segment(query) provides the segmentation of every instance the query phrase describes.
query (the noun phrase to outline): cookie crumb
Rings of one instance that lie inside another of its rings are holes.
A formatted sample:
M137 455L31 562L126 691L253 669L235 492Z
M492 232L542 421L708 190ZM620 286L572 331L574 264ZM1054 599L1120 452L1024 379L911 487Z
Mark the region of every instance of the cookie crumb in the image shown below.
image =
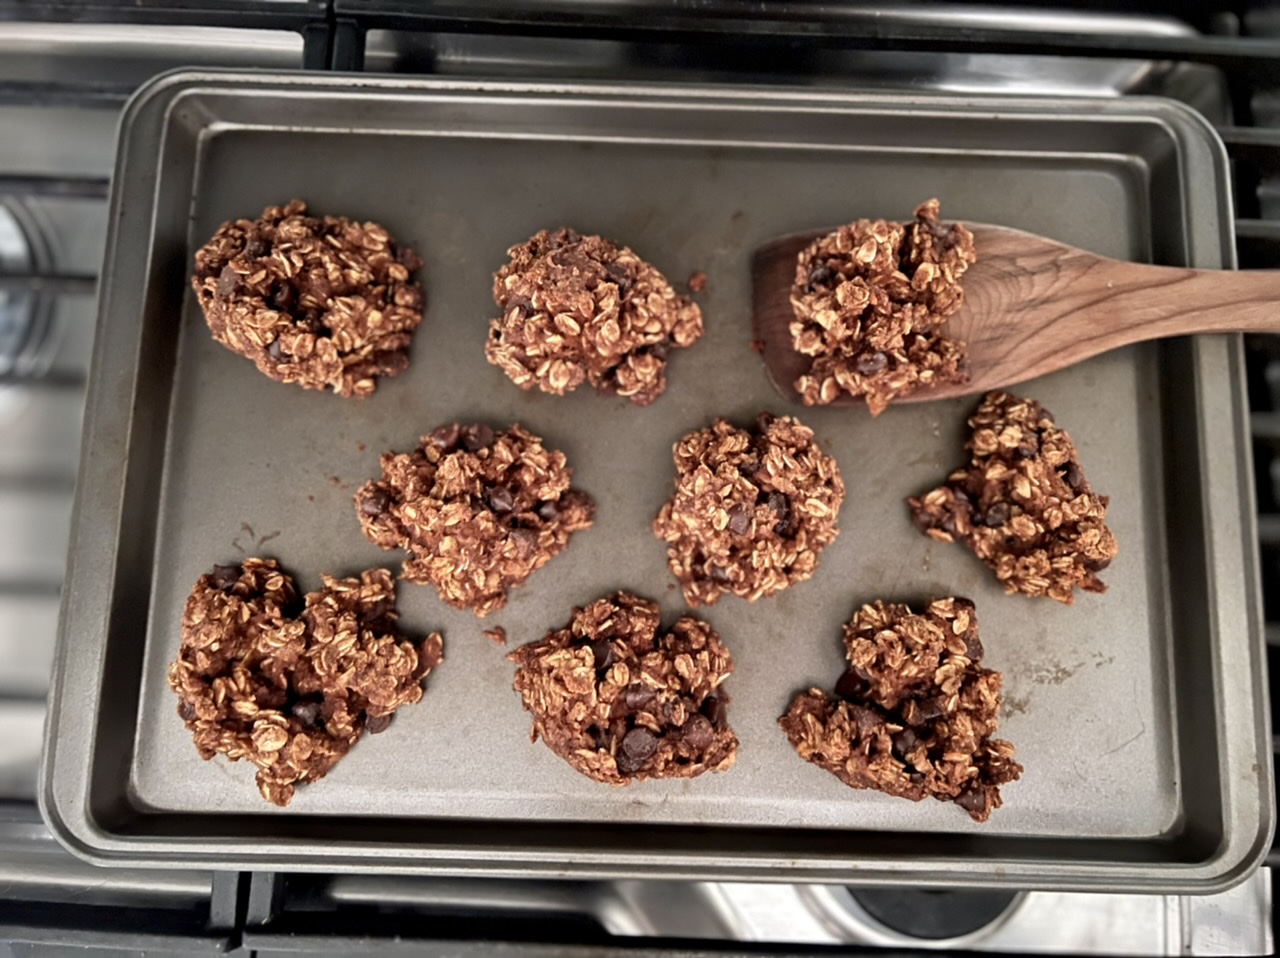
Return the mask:
M596 504L585 492L570 488L572 473L562 452L546 449L541 439L516 425L499 432L488 426L452 423L437 428L408 453L386 452L380 458L381 478L365 483L353 497L357 516L367 539L384 549L405 549L409 554L402 567L407 581L434 585L444 603L482 616L505 606L508 592L566 548L572 534L592 526Z
M695 271L687 280L687 287L691 293L697 294L702 292L706 289L707 283L707 274L703 271Z
M423 318L425 299L421 286L410 277L423 263L412 249L395 241L382 225L330 216L308 217L306 203L296 199L285 205L267 207L257 220L242 219L225 223L196 254L192 283L214 340L250 360L269 378L311 389L329 389L345 397L364 397L375 391L378 378L396 376L408 367L411 338Z
M387 569L371 569L354 578L323 577L323 587L299 600L292 578L273 559L249 558L239 565L218 565L196 582L183 610L181 651L168 669L168 683L179 698L178 713L190 731L200 756L208 760L221 753L233 762L244 758L258 767L257 784L263 799L280 806L289 805L297 785L320 780L368 730L371 735L386 730L399 707L420 701L426 676L443 661L443 641L437 631L416 642L398 631L394 579Z
M1002 675L979 665L983 655L974 605L966 599L948 598L933 601L922 614L913 613L909 606L878 601L860 608L843 630L849 668L836 684L834 696L815 688L798 696L778 722L801 757L829 771L852 788L876 790L917 802L929 796L958 804L974 821L985 822L1002 803L1000 786L1018 779L1023 771L1009 742L995 738L1001 705Z
M597 236L583 236L569 228L539 233L508 251L510 261L495 275L493 296L503 314L491 322L485 357L524 390L534 389L561 396L586 382L602 392L623 396L639 407L649 405L665 391L668 356L673 349L691 347L703 334L702 310L687 297L676 293L664 275L629 249Z
M674 446L675 490L654 521L654 534L667 543L668 564L690 605L715 604L724 592L752 601L770 596L792 584L809 578L817 568L819 555L838 535L837 519L846 491L836 460L822 451L811 430L793 418L761 413L753 430L739 429L723 419L685 436Z
M826 405L844 394L863 398L872 414L877 416L894 399L937 384L968 382L967 352L963 343L945 338L941 328L963 301L962 276L976 260L973 234L961 224L942 225L938 199L930 199L916 209L914 223L861 219L816 240L799 254L791 297L795 318L789 326L795 350L812 358L809 370L793 384L806 405Z
M502 626L497 626L492 629L484 630L483 634L491 641L502 646L507 644L507 634L505 630Z
M1105 521L1110 498L1094 493L1083 472L1073 440L1038 402L997 391L987 394L969 421L972 434L966 446L971 456L970 464L953 472L942 486L907 501L918 529L941 542L961 541L993 571L1008 593L1050 597L1068 605L1073 602L1075 588L1101 593L1107 588L1097 575L1118 555L1118 543Z
M726 771L735 761L739 741L726 721L728 698L720 686L734 669L730 655L712 626L689 615L682 616L667 630L662 630L658 604L622 591L574 610L570 623L507 655L518 667L514 687L533 716L532 741L541 737L547 746L579 772L599 782L620 786L647 779L693 778L706 771Z

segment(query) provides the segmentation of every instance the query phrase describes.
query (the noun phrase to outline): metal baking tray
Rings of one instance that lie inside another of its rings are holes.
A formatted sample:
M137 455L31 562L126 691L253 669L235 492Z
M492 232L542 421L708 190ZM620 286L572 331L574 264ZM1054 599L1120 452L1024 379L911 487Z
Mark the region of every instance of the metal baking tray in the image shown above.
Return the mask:
M159 78L131 102L123 121L42 793L46 818L71 849L98 862L236 868L795 880L1210 892L1233 883L1258 863L1272 835L1272 788L1240 340L1210 336L1128 348L1026 386L1072 433L1122 546L1104 596L1083 595L1073 607L1005 595L965 549L933 543L913 529L902 498L933 485L961 460L968 401L895 407L875 421L860 409L805 410L778 397L750 345L750 252L769 237L860 215L906 216L920 199L940 195L945 216L1012 225L1112 256L1213 268L1233 265L1225 153L1194 113L1164 100L1058 101L189 73ZM568 453L577 484L599 500L599 521L484 622L443 606L429 587L400 587L404 626L445 631L447 656L423 699L280 811L257 798L251 765L199 761L165 682L184 599L199 573L247 554L275 555L310 588L319 576L399 561L363 540L350 500L385 448L403 449L436 424L456 419L522 423ZM761 409L800 414L841 463L848 489L840 536L812 580L752 606L730 597L704 612L735 654L730 718L743 743L736 768L700 779L611 789L584 779L528 736L530 721L510 687L512 667L480 631L499 624L520 644L567 620L571 606L623 587L657 598L673 616L682 606L649 523L672 486L671 443L717 414L747 422ZM853 791L796 756L775 723L796 690L834 683L841 670L840 626L860 601L964 594L976 600L990 665L1006 673L1007 711L1002 727L1027 770L988 825L976 826L955 806ZM275 384L210 339L187 283L192 252L224 220L297 196L319 209L380 221L424 255L428 308L409 370L362 403ZM563 399L519 391L483 359L492 275L510 244L561 223L625 241L677 282L705 270L706 338L673 358L668 392L648 410L583 390Z

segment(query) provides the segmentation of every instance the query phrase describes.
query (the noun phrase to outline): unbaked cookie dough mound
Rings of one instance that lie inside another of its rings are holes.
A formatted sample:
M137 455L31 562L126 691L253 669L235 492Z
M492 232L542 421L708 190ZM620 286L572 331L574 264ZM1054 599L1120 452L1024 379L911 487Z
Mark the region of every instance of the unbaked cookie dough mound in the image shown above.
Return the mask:
M441 634L433 633L418 642L398 631L394 580L389 570L372 569L355 578L323 578L323 588L299 600L293 580L272 559L248 558L239 566L218 566L197 581L184 607L180 651L168 671L168 683L179 697L178 714L191 732L200 757L208 760L220 753L232 761L246 759L258 767L257 789L265 800L280 806L289 805L297 785L314 782L329 772L367 730L372 734L386 730L398 708L420 701L425 677L443 661Z
M682 616L667 630L662 629L658 604L622 591L574 610L571 622L507 656L518 665L514 686L533 718L532 740L542 739L550 749L584 775L602 783L623 785L647 779L692 778L707 771L726 771L735 761L739 741L726 722L727 695L719 688L733 669L730 654L711 625L691 616Z
M1011 743L991 737L997 732L1002 675L980 665L983 653L973 604L965 599L947 598L934 601L919 615L905 605L879 602L861 607L843 631L850 668L836 684L834 696L815 688L798 696L778 722L800 756L830 772L854 789L873 789L917 802L927 797L958 803L975 821L984 822L1002 803L1000 787L1021 777Z
M668 356L672 349L690 347L703 333L702 311L687 297L676 292L663 274L628 249L597 236L584 236L564 228L542 232L507 251L511 261L496 274L493 295L502 315L492 321L485 357L524 390L536 388L559 397L586 382L600 391L624 396L639 407L652 403L665 390Z
M485 425L443 425L422 439L418 447L406 453L386 452L381 457L381 479L368 482L355 494L356 513L366 537L383 549L405 549L410 555L402 567L405 580L434 585L445 603L483 616L506 605L508 592L566 548L573 533L591 527L596 505L587 493L571 488L572 472L563 453L545 448L541 439L517 425L499 433Z
M413 250L395 241L383 226L330 216L308 217L306 204L296 199L286 205L267 207L259 219L226 222L196 254L192 283L214 339L232 351L253 360L261 372L273 379L311 389L330 389L345 397L364 397L375 391L378 378L394 376L408 368L411 336L422 320L425 300L421 286L410 277L423 263Z
M914 221L906 224L879 220L858 220L818 239L799 254L791 297L794 319L790 325L794 349L811 358L810 368L794 385L807 405L826 405L844 394L862 398L876 416L894 399L937 384L968 381L967 351L963 343L946 337L944 323L963 305L962 277L976 259L974 235L961 224L943 225L936 198L917 207Z
M761 413L753 430L739 429L723 419L683 437L673 449L676 469L675 492L654 520L654 533L667 544L668 563L690 605L715 604L724 592L752 601L774 594L792 584L809 578L817 568L819 555L838 535L837 519L846 490L836 461L820 449L812 430L793 418Z
M969 464L954 471L942 486L907 502L917 527L931 538L945 542L961 541L993 571L1007 593L1049 597L1071 605L1076 588L1101 593L1107 588L1098 576L1118 554L1117 540L1105 521L1110 498L1094 492L1084 473L1071 437L1038 402L1002 392L989 392L970 419Z

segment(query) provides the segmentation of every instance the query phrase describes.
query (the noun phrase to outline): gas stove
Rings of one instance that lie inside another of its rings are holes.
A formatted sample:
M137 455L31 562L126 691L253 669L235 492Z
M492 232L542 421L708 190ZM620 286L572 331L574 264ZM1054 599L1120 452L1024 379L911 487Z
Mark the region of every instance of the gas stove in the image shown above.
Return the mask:
M0 2L0 205L0 940L186 950L342 950L412 943L420 950L469 951L466 941L508 940L534 952L550 943L609 944L644 939L655 947L760 943L1081 954L1242 954L1271 952L1272 907L1269 868L1223 895L1201 898L964 890L851 890L843 887L643 881L550 883L473 879L99 870L72 858L52 841L34 813L35 779L77 465L84 390L94 332L94 288L105 236L105 203L120 108L136 85L166 69L187 66L336 69L463 76L789 84L838 88L1077 96L1165 95L1187 101L1221 129L1237 162L1241 265L1279 265L1280 94L1259 84L1280 61L1280 8L1244 17L1194 10L1197 20L1091 12L1023 11L1015 7L754 4L746 17L731 3L410 4L333 0L125 3L35 4ZM1280 617L1280 345L1261 338L1250 344L1261 535L1270 619Z

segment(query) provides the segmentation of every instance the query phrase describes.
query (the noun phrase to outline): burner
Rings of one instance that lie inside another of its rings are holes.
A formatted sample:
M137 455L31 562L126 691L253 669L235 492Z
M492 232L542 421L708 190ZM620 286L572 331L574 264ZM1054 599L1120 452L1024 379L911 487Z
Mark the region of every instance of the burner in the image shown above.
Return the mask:
M964 891L899 888L884 888L868 889L850 888L848 892L869 917L888 929L913 938L935 940L956 938L976 932L988 926L1008 911L1018 897L1016 892L989 890Z

